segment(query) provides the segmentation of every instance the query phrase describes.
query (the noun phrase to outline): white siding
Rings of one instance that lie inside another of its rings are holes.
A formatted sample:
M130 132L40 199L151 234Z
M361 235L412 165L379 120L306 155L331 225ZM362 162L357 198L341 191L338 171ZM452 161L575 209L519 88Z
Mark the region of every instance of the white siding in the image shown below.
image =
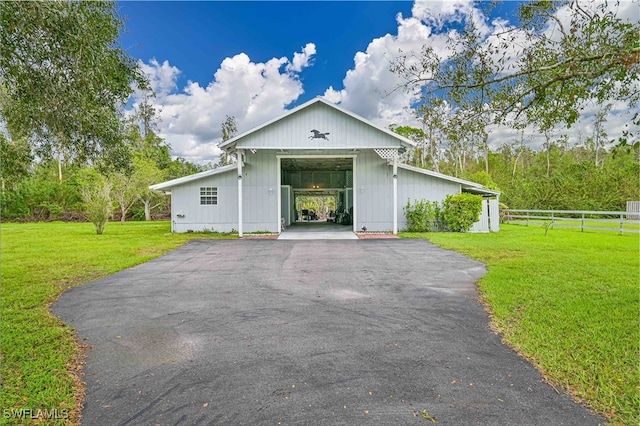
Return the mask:
M237 148L242 149L254 148L259 149L335 149L377 147L399 147L399 142L396 138L324 104L317 103L310 106L240 139L237 144ZM314 129L322 133L329 133L328 140L322 139L309 139Z
M324 187L343 188L353 182L353 191L347 191L347 197L354 206L354 229L364 226L373 231L393 231L394 210L392 166L374 152L372 148L398 148L408 142L322 101L317 101L230 141L238 150L243 150L246 156L242 180L243 232L279 232L278 201L282 195L280 185L289 185L293 188L305 187L308 182L320 181ZM210 174L204 173L176 181L165 182L163 188L170 188L172 192L172 209L173 231L178 232L209 230L220 231L238 230L238 178L234 169L223 170ZM399 229L406 229L406 220L403 209L408 200L426 199L441 202L447 195L461 193L461 185L473 184L448 177L423 174L418 170L398 168L397 215ZM334 155L356 156L353 177L347 172L311 171L289 171L281 179L277 156ZM200 205L200 187L218 187L218 205ZM312 129L328 134L327 139L310 139ZM286 203L284 199L281 215L285 217ZM287 223L294 219L286 218Z
M238 230L238 223L237 174L233 170L228 172L208 177L180 185L172 188L172 218L175 232L199 231L208 230L223 232ZM255 154L248 152L243 173L243 232L257 232L262 231L279 232L279 225L280 221L277 217L277 209L278 191L275 152L262 151ZM218 188L218 205L200 206L200 187L213 186Z
M281 217L284 218L284 225L288 227L291 225L293 216L293 208L292 204L293 200L292 194L292 190L290 185L281 185Z
M233 170L173 187L171 190L172 214L173 228L174 232L200 231L207 230L221 232L228 232L237 228L237 177ZM200 205L200 187L218 187L218 205Z
M172 188L172 209L173 231L178 232L210 230L222 232L227 232L238 229L237 174L234 170L180 185ZM359 229L363 226L372 231L393 231L393 184L392 167L372 150L362 150L357 154L355 184L353 195L356 204L355 221L355 229ZM245 165L243 169L243 231L248 232L279 232L280 220L277 216L278 188L276 155L279 151L267 150L259 150L254 154L247 150ZM408 200L412 201L423 199L442 202L448 194L458 194L461 190L460 184L435 177L403 169L398 169L398 227L401 231L407 227L404 208ZM214 186L218 188L218 204L214 206L200 206L199 190L205 186Z
M500 220L499 203L498 199L489 199L489 226L491 232L499 232L500 228Z
M353 191L356 199L356 231L364 226L371 231L392 231L393 225L393 197L392 170L391 166L387 165L387 161L381 158L374 152L370 150L359 152L356 162L356 186Z
M398 229L402 230L407 228L407 223L404 208L409 200L412 204L415 201L425 199L431 201L441 202L445 199L447 195L454 195L461 192L461 188L460 184L442 179L403 169L398 169Z
M489 203L487 199L482 199L482 208L478 220L474 222L468 232L475 233L484 233L489 232Z
M278 194L279 189L277 178L277 164L275 151L268 151L262 150L254 154L249 151L246 152L246 159L243 174L243 232L258 232L262 231L275 232L280 232L280 219L278 215Z

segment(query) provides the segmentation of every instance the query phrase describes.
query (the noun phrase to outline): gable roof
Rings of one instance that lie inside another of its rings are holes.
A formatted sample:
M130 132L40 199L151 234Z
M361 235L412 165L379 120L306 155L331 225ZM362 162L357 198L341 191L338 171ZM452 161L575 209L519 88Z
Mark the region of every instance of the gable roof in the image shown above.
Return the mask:
M189 182L201 179L207 177L227 172L234 170L237 170L237 163L228 165L190 175L156 184L149 186L149 189L154 190L162 190L169 189L172 187Z
M219 148L223 150L227 150L235 146L238 141L260 130L299 112L311 106L319 103L325 105L367 125L396 139L400 144L406 148L410 148L416 146L414 142L390 130L377 125L366 119L352 112L338 106L322 97L319 96L290 110L281 115L236 136L220 144Z

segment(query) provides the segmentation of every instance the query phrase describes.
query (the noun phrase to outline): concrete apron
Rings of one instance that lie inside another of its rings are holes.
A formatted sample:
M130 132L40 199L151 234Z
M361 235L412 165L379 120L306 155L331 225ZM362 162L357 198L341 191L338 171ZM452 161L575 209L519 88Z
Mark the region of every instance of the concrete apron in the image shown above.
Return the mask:
M342 225L320 221L312 221L310 222L298 222L291 225L284 230L277 239L281 240L339 240L358 239L350 225Z

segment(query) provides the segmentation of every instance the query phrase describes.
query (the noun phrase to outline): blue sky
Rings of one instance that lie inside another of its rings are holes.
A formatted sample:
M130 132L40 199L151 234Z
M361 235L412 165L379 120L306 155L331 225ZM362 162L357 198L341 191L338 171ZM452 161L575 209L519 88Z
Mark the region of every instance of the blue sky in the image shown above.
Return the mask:
M329 86L340 87L347 70L352 67L355 51L365 51L372 39L397 31L396 14L410 16L413 2L406 1L296 2L292 1L260 2L239 1L231 2L120 2L120 13L126 16L127 33L121 38L122 44L132 56L145 61L155 58L160 61L168 60L183 72L177 80L180 87L190 79L204 85L211 81L213 74L223 59L244 52L254 61L264 62L274 57L289 56L310 42L316 44L317 52L313 65L300 73L305 92L293 104L299 104L324 93Z
M148 75L156 94L154 101L160 115L159 132L172 148L173 155L201 163L216 161L219 154L220 128L227 114L235 117L240 131L246 131L316 96L321 96L384 127L394 124L420 126L409 107L416 99L414 95L396 89L401 82L388 68L399 52L419 52L424 45L429 45L442 55L448 54L447 32L459 26L462 19L472 19L489 34L498 28L495 19L510 21L520 2L507 0L489 16L472 0L417 0L413 1L197 1L118 1L119 12L125 19L126 30L120 40L121 44ZM495 149L518 138L520 134L504 127L491 128L490 146ZM592 133L593 110L585 119L571 130L570 140L579 141ZM624 125L626 119L613 108L608 124L611 134ZM638 0L622 0L622 12L636 17ZM540 144L544 136L531 133L527 140L533 145Z

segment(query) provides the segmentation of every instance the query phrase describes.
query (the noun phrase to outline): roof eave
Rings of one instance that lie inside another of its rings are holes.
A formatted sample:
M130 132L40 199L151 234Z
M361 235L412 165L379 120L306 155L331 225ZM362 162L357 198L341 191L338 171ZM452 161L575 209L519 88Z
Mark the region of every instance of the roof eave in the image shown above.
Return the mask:
M290 110L285 113L230 139L218 145L220 149L227 151L235 146L238 141L248 135L268 126L289 116L313 104L320 102L380 131L381 131L396 139L406 148L412 148L418 145L416 143L398 134L377 125L364 118L357 115L329 101L322 97L318 96Z
M502 193L499 191L489 189L482 187L481 188L475 187L465 187L465 185L463 185L463 190L466 190L467 192L479 195L498 196Z
M224 166L179 178L163 182L149 186L149 189L154 190L165 190L179 185L197 180L211 176L224 173L233 170L237 168L237 164L232 164L230 165Z

